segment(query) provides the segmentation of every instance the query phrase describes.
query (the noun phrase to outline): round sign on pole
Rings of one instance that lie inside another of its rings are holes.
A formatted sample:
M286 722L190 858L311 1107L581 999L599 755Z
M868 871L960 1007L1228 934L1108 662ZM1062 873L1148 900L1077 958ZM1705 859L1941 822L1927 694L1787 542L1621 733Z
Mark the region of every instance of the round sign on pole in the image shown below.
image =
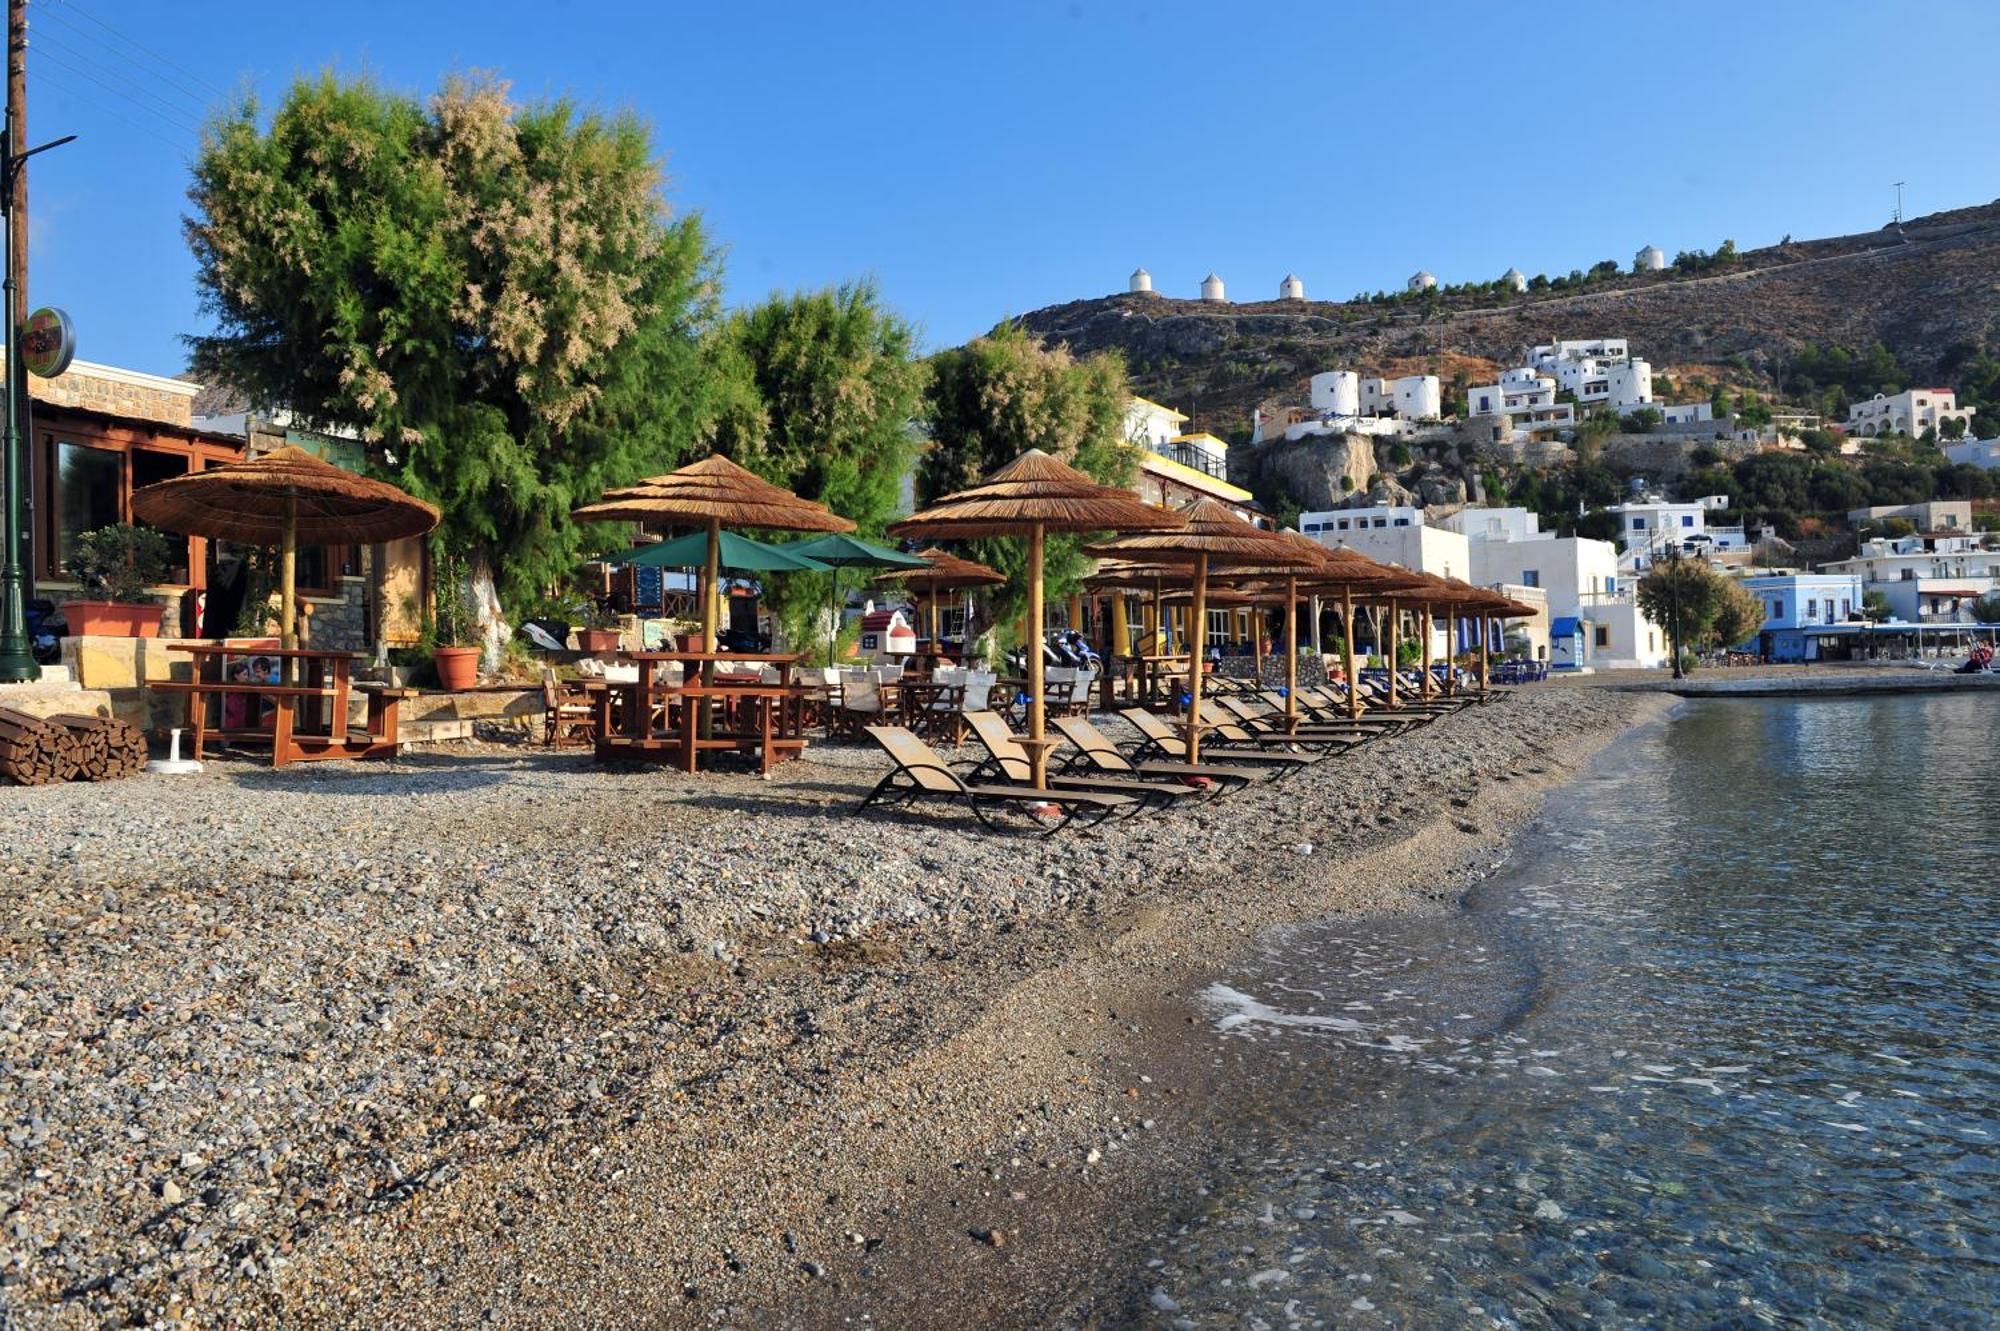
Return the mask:
M35 376L49 380L60 375L71 365L76 347L75 327L69 315L57 307L42 307L29 315L22 331L22 359L26 369Z

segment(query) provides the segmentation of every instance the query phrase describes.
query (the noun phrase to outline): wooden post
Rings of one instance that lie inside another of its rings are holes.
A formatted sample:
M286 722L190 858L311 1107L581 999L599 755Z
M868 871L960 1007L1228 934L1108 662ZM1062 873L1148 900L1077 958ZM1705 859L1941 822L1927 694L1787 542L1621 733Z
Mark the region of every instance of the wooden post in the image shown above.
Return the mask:
M1321 623L1322 611L1321 598L1317 593L1309 597L1310 633L1309 639L1312 650L1316 656L1322 653L1322 628Z
M1261 683L1261 663L1264 652L1264 622L1262 610L1258 607L1252 605L1247 612L1250 618L1252 651L1257 673L1256 677Z
M296 599L297 499L295 494L288 493L286 499L286 523L281 537L280 554L280 612L281 646L288 651L298 646L295 621Z
M1082 632L1084 621L1082 596L1077 593L1073 593L1068 597L1067 608L1068 630Z
M1433 685L1432 677L1433 657L1433 607L1428 603L1423 603L1418 608L1421 637L1422 665L1421 698L1426 701L1431 700Z
M1191 764L1199 762L1200 734L1200 715L1206 643L1206 606L1208 555L1203 553L1196 555L1192 601L1190 610L1189 653L1190 660L1186 747L1187 761Z
M1124 592L1114 592L1111 597L1110 611L1111 635L1114 656L1106 661L1107 675L1116 658L1132 656L1132 645L1129 628L1127 602Z
M1488 691L1489 681L1489 656L1490 640L1493 620L1483 613L1479 618L1480 632L1479 684L1482 695Z
M929 621L931 652L933 656L942 658L943 653L939 625L939 609L935 586L932 586L929 601Z
M1044 526L1036 522L1031 528L1027 575L1029 599L1027 617L1031 632L1026 644L1030 698L1029 707L1029 738L1037 743L1030 745L1031 784L1037 789L1046 789L1047 752L1039 743L1045 736L1044 666L1041 637L1044 609L1043 571L1044 567Z
M1386 625L1386 643L1383 630L1379 628L1377 633L1378 647L1384 655L1388 678L1387 708L1394 709L1399 707L1398 692L1397 650L1399 635L1397 623L1398 613L1396 602L1392 599L1385 604L1385 612L1379 623Z
M1111 711L1114 702L1115 664L1115 645L1113 618L1107 611L1103 594L1093 598L1092 608L1101 644L1100 656L1101 662L1098 680L1100 703L1100 710ZM1114 604L1122 598L1122 594L1114 592L1108 597Z
M1286 576L1286 617L1287 629L1285 637L1286 665L1285 675L1287 731L1295 731L1298 723L1297 702L1298 681L1297 676L1298 653L1296 649L1297 601L1297 575L1293 573Z
M1355 632L1353 588L1351 584L1343 588L1344 666L1347 678L1349 711L1350 717L1358 719L1362 713L1355 645Z

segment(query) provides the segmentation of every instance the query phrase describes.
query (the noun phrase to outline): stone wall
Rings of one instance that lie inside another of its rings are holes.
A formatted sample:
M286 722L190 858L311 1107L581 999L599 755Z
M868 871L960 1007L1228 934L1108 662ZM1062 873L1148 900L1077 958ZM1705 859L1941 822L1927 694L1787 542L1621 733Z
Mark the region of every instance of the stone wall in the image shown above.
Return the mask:
M340 577L340 595L336 598L318 597L302 598L310 608L304 645L323 650L364 651L369 647L368 631L367 579L360 576Z
M1304 687L1315 687L1325 684L1328 680L1325 657L1306 653L1299 658L1297 674L1299 684ZM1246 656L1222 657L1214 673L1226 678L1249 679L1258 676L1258 658ZM1280 688L1284 687L1286 670L1284 657L1274 653L1261 657L1261 680L1266 687Z
M136 375L94 374L88 364L78 363L53 381L30 376L30 397L37 401L154 421L191 430L193 393L146 382L154 376Z

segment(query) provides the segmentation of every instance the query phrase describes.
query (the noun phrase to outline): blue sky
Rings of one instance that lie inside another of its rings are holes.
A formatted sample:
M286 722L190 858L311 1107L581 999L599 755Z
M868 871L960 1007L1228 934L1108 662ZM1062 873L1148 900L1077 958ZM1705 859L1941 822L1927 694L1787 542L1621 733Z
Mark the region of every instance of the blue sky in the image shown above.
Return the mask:
M1239 298L1266 298L1294 270L1316 298L1396 285L1421 266L1450 281L1583 267L1654 242L1668 250L1852 232L1886 222L1901 179L1910 215L1994 199L2000 106L1990 94L1991 52L2000 46L2000 4L1747 3L1559 8L1489 4L1195 4L1120 0L702 5L569 0L304 4L214 0L31 0L30 137L82 136L34 164L31 297L74 314L84 358L170 374L185 366L179 336L202 326L181 227L187 171L205 111L241 87L272 103L295 76L329 66L421 92L450 70L494 69L524 98L558 94L635 109L654 124L676 208L699 210L726 251L729 300L871 275L932 346L955 344L1013 313L1116 289L1143 263L1161 290L1189 297L1212 268Z

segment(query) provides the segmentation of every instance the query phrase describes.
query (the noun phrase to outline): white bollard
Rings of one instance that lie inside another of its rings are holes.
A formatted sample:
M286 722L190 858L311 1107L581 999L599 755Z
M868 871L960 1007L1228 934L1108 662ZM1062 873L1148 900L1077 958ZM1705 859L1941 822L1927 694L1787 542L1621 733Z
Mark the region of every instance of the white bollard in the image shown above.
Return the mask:
M147 771L167 775L182 775L200 773L204 765L196 760L180 758L180 738L183 733L181 727L170 730L170 758L163 760L152 760L147 765Z

